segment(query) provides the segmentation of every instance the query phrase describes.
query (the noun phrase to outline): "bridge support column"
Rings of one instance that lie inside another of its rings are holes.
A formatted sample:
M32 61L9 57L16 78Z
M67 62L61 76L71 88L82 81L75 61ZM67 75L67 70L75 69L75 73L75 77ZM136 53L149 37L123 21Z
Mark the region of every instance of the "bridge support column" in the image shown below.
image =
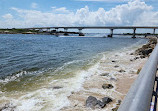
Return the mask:
M69 29L65 28L64 29L64 35L67 36L68 36L68 32L66 31Z
M156 29L154 28L153 30L153 34L155 34Z
M43 29L39 29L39 32L43 32Z
M133 37L131 38L137 38L135 36L136 32L136 28L134 28L133 31Z
M110 37L113 37L113 30L115 29L110 29L111 33L110 32Z
M83 32L82 34L82 29L81 28L77 30L79 30L79 36L84 36Z

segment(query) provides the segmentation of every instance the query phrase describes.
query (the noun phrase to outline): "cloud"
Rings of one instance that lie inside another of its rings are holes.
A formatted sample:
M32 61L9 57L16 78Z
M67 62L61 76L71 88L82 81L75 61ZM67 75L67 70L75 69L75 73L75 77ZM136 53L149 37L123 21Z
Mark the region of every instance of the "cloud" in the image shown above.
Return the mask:
M86 6L77 10L78 11L73 12L69 10L64 7L58 8L54 7L52 12L45 12L34 10L27 10L16 8L10 8L15 11L17 16L19 17L13 18L9 15L3 16L3 18L8 16L9 17L13 19L9 21L4 21L0 20L0 26L8 28L9 27L29 27L48 26L130 26L134 25L141 26L157 26L158 24L158 12L154 11L153 12L153 7L148 5L144 2L138 1L140 0L134 0L136 1L131 1L125 4L119 5L107 11L103 8L99 8L99 9L95 11L91 11L88 6Z
M12 14L9 13L2 16L2 17L7 20L10 19L14 18L13 17Z
M69 13L70 11L65 8L67 7L55 8L57 7L52 7L53 11L54 11L58 13Z
M34 9L38 7L38 4L36 3L32 3L31 6L31 8L35 8Z

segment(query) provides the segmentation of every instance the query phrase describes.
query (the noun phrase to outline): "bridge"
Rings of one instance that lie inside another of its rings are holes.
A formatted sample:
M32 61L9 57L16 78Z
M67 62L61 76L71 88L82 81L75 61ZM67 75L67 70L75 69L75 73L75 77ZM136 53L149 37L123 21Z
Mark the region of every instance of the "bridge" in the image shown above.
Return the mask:
M68 29L77 29L78 31L79 36L83 36L84 34L83 35L82 30L87 29L109 29L110 31L109 37L113 37L114 33L114 30L119 29L129 29L133 30L133 38L135 38L136 34L136 30L139 29L152 29L153 31L152 35L155 35L156 33L156 29L158 29L158 27L154 26L86 26L84 27L38 27L28 28L24 28L22 29L34 30L38 30L42 31L43 30L47 30L47 32L51 32L51 30L56 30L54 31L58 32L58 29L64 29L65 36L66 35L68 35L69 31L68 33Z

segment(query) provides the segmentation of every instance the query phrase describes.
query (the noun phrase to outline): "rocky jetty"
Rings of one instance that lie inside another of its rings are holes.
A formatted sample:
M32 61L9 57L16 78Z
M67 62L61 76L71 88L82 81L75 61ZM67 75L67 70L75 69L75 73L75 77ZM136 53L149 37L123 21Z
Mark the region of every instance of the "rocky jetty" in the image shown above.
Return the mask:
M140 48L136 50L134 54L138 56L140 56L134 59L136 59L140 58L139 57L142 58L149 57L151 52L152 52L157 43L157 38L155 37L151 37L149 38L148 36L149 40L148 43L144 45Z

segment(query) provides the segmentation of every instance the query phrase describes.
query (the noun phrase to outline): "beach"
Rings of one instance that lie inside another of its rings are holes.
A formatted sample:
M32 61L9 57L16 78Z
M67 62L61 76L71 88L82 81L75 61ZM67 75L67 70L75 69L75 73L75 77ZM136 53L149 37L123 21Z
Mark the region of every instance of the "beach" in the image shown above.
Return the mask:
M137 72L140 67L141 69L147 60L147 58L143 58L143 59L140 58L135 60L136 55L129 55L132 53L136 50L136 48L131 50L124 49L114 53L115 52L110 53L108 53L112 55L107 58L103 58L100 62L98 68L98 69L94 74L90 76L85 78L85 80L83 84L83 88L79 91L75 92L71 92L73 93L67 98L70 100L70 106L66 107L63 108L62 111L75 111L73 110L80 111L87 111L91 110L91 108L87 108L86 105L86 100L88 97L89 96L93 96L100 100L104 97L108 97L112 98L113 101L109 104L107 105L103 108L98 108L92 109L97 111L100 110L109 111L116 107L118 103L118 101L122 101L134 81L137 77L138 76ZM103 89L102 86L105 83L112 84L114 87L111 89Z

